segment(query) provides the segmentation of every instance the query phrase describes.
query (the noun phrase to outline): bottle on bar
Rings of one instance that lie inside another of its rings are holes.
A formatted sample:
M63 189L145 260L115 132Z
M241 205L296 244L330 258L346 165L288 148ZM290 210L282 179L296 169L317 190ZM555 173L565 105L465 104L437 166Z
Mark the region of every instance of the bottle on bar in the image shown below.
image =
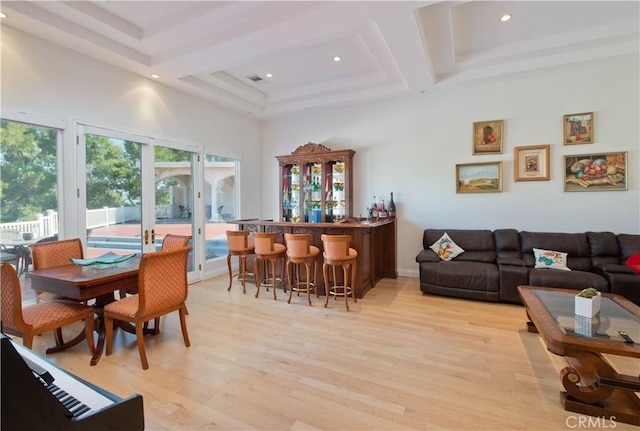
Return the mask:
M373 199L373 203L372 203L370 208L371 216L372 221L377 221L379 216L377 203L376 202L376 196L374 196Z
M384 199L382 199L378 210L379 218L382 219L386 219L387 217L387 211L385 207Z
M395 218L396 216L396 208L395 203L393 197L393 192L391 192L391 195L388 208L388 217L391 218Z

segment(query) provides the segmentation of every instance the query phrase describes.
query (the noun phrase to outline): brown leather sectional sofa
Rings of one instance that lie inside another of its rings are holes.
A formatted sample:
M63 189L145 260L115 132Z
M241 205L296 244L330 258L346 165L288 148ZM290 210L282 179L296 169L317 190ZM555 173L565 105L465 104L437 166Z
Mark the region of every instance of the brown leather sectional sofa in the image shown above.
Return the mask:
M419 267L421 290L426 293L489 301L521 303L517 290L517 285L532 285L580 290L592 286L603 292L616 293L640 305L640 274L625 265L626 260L633 254L640 252L640 235L616 234L609 232L563 233L518 231L514 229L483 230L425 229L423 236L423 249L416 257ZM557 251L567 253L567 266L571 271L535 268L533 248ZM465 251L450 261L443 260L434 252L429 247L446 232L452 240Z

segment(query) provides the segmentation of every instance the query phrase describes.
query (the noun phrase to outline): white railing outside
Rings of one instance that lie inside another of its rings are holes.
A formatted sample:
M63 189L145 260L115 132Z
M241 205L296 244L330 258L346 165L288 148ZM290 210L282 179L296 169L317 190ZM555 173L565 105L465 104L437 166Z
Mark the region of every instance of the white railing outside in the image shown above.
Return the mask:
M86 220L88 229L93 229L117 224L121 224L132 221L140 221L140 206L129 206L125 207L112 208L106 207L100 209L88 210ZM53 210L47 210L47 215L38 214L36 221L19 221L7 223L0 223L0 230L9 230L18 231L24 233L33 233L35 238L43 238L52 236L58 233L58 212Z
M47 237L52 236L58 233L58 212L53 210L47 210L47 215L39 214L38 213L36 221L19 221L8 223L0 223L0 230L9 230L18 231L24 233L34 233L34 238Z
M120 207L116 208L104 207L99 209L87 210L87 217L86 221L88 230L117 224L122 224L131 221L140 221L140 206L129 206L127 207Z

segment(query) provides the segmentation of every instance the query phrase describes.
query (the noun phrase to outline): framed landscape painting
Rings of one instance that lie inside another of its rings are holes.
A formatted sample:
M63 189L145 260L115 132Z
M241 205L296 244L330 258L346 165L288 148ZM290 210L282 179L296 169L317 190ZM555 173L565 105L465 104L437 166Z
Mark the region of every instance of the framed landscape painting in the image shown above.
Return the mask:
M456 164L456 193L481 193L502 192L502 162L489 162L485 163Z
M565 115L563 117L563 139L564 145L586 144L590 144L594 143L594 115L592 111L591 113L585 113Z
M550 177L549 174L550 152L550 145L535 146L514 147L514 181L548 181Z
M565 168L565 191L622 191L627 190L627 152L614 152L610 153L602 153L564 156Z
M493 120L495 121L475 122L473 125L473 155L488 154L502 154L503 148L503 120Z

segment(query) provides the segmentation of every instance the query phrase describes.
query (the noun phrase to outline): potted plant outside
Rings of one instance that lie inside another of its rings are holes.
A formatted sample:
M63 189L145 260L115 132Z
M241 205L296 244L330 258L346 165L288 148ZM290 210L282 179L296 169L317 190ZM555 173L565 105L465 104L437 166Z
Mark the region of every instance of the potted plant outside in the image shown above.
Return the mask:
M589 317L590 318L595 316L600 311L601 303L601 295L599 291L592 287L584 289L577 294L575 298L575 314L581 316Z

